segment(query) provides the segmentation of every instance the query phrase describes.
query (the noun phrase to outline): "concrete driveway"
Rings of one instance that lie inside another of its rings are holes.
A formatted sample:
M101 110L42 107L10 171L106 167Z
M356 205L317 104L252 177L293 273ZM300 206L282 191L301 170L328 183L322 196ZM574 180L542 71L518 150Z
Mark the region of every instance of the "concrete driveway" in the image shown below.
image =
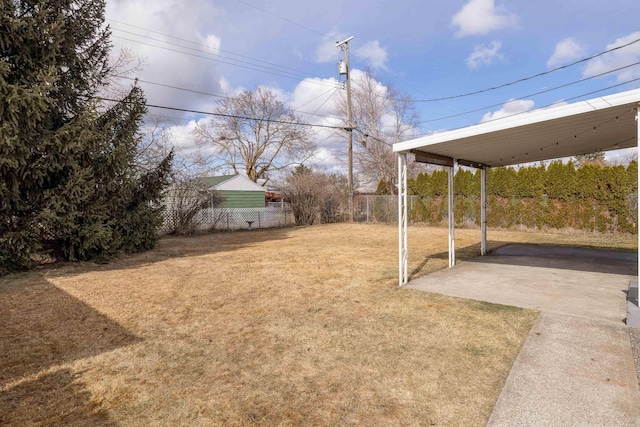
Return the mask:
M489 302L542 310L512 368L488 424L494 426L594 426L599 425L640 426L640 394L625 320L627 309L626 295L630 282L637 279L637 253L537 245L512 244L496 250L487 256L460 263L453 268L439 271L410 282L406 288Z

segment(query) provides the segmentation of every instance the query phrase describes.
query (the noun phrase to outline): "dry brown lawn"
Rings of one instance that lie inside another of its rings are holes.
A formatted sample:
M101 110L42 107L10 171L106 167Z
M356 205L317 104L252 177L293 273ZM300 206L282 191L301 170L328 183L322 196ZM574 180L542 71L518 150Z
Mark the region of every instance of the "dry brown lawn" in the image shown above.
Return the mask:
M513 362L538 313L397 288L397 230L395 226L342 224L289 229L214 234L188 238L166 238L156 250L103 265L86 264L62 265L0 279L0 425L154 426L158 425L484 425ZM446 229L413 226L410 230L410 269L417 276L446 266ZM511 241L546 242L635 249L635 237L491 231L491 247ZM475 230L457 231L458 254L464 257L477 256L479 233Z

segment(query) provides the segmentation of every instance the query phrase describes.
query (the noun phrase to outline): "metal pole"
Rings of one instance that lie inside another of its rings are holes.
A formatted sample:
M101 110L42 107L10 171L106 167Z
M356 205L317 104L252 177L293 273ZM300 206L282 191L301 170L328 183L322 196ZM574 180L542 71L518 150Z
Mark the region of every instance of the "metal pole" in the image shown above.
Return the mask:
M369 223L369 196L366 196L366 204L367 202L366 211L366 222Z
M407 157L406 153L403 153L399 156L402 157L402 183L403 205L402 216L404 239L403 243L404 247L404 266L403 264L404 272L404 283L407 284L409 279L408 274L408 223L407 200L407 196L408 192L407 187Z
M487 236L487 167L483 166L481 170L481 256L484 256L486 254Z
M636 118L637 131L636 135L638 151L640 152L640 101L636 108ZM636 197L637 203L638 217L638 222L640 222L640 174L638 174L638 191ZM638 232L638 244L640 249L640 232ZM640 257L638 257L638 271L640 271Z
M398 225L399 271L399 287L408 283L408 241L407 218L407 162L405 153L398 154Z
M449 240L449 269L455 265L455 248L454 205L454 182L455 160L454 165L449 167L448 174L448 216Z

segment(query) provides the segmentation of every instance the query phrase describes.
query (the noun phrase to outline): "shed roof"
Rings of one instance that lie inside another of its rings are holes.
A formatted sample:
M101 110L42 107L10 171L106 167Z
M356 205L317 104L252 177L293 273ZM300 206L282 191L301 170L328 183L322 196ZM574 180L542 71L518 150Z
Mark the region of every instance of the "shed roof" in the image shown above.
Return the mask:
M265 188L249 179L248 177L239 174L237 175L230 175L206 177L195 178L193 181L198 184L203 186L210 190L213 189L221 191L243 191L266 192Z
M218 185L230 179L235 177L235 175L226 175L224 176L219 176L203 177L195 178L193 181L198 184L210 188Z
M633 147L637 144L637 127L635 119L640 99L640 88L584 101L521 113L463 128L435 134L395 144L393 148L394 152L413 152L417 154L426 153L444 157L493 167L540 161L596 152Z

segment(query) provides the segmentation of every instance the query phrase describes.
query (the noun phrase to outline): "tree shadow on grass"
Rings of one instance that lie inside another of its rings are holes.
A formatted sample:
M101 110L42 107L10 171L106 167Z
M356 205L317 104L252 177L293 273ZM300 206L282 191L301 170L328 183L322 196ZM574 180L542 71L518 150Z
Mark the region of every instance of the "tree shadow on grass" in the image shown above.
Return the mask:
M117 323L71 295L51 284L44 278L37 274L30 273L11 276L0 280L0 367L0 388L10 383L35 374L51 367L88 357L140 342L141 339L132 334Z
M0 425L11 426L39 425L44 426L95 426L99 427L116 426L117 424L110 419L108 413L91 400L91 394L69 369L60 369L55 371L44 373L0 392Z
M47 273L53 276L81 272L87 269L105 271L132 269L173 258L195 257L222 252L229 252L265 242L272 242L276 246L278 241L289 239L292 228L273 228L249 231L215 232L190 236L165 236L161 238L157 246L152 250L136 254L124 255L105 264L83 263L63 263L46 267Z

